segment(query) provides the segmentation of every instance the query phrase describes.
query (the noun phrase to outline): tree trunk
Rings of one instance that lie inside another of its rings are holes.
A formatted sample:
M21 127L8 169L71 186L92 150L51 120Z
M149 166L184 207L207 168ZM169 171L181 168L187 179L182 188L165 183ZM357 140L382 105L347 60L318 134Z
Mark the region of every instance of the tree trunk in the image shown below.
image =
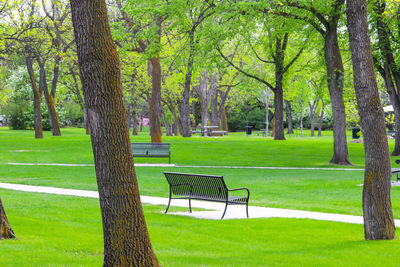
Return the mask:
M311 137L314 137L315 136L314 129L315 131L314 127L315 129L314 123L315 113L313 112L311 112L311 104L309 104L310 106L310 126L311 134L310 132Z
M337 38L337 23L332 22L330 26L327 30L325 41L325 58L327 67L328 85L332 108L333 122L334 146L334 153L330 163L342 165L350 165L347 143L346 130L346 121L345 108L343 98L343 86L344 72L342 60Z
M221 90L217 90L217 94L221 95L220 96L220 103L218 111L218 113L217 113L221 123L222 130L226 131L225 135L228 135L228 126L226 114L226 100L231 89L231 86L228 86L227 90L224 92Z
M82 97L78 82L76 76L76 74L73 68L71 68L71 72L74 82L76 93L77 96L81 106L83 115L84 123L84 127L86 131L86 134L89 135L90 133L90 129L88 119L88 115L86 106L85 102Z
M34 74L33 65L33 61L31 57L32 56L27 56L26 59L26 66L29 74L34 97L34 118L35 138L38 139L44 138L43 137L42 115L41 110L41 101L42 93L37 86L37 85Z
M104 241L104 266L160 266L151 245L141 204L138 186L130 143L126 114L122 93L122 84L118 54L113 42L108 22L106 0L71 0L72 18L84 94L90 118L91 137L94 156L103 225Z
M161 100L161 67L159 59L160 57L156 56L151 59L152 71L152 91L150 103L150 123L151 143L162 143L162 134L160 118Z
M48 109L49 115L49 119L51 124L52 130L52 135L55 136L61 136L61 132L60 130L58 116L56 112L55 106L54 99L51 93L49 93L47 83L46 73L45 68L45 62L39 59L37 59L40 69L40 73L39 88L40 86L42 92L44 92L46 102Z
M269 125L269 101L270 97L269 90L268 87L265 92L264 98L265 102L265 107L266 111L265 116L265 137L268 137Z
M172 136L172 131L171 127L168 122L167 118L165 114L164 108L161 105L161 112L165 127L166 135L167 136Z
M16 238L14 233L10 225L8 220L2 203L1 198L0 199L0 239L14 239Z
M225 135L228 135L228 125L227 121L226 110L225 106L223 106L220 114L221 114L221 118L222 130L226 131Z
M218 114L218 94L216 93L217 85L217 78L215 74L212 74L211 76L210 83L209 94L211 111L210 120L210 124L213 126L219 126L220 128L220 122Z
M288 38L288 34L286 32L282 41L279 37L276 40L275 63L275 87L274 92L275 124L275 129L274 140L285 140L284 131L284 123L283 100L283 76L285 72L284 61L287 42Z
M363 208L365 240L387 239L391 239L395 238L395 227L394 223L390 196L391 184L391 168L387 137L386 136L384 114L380 99L373 65L373 61L370 43L367 16L367 5L365 0L348 0L346 13L352 59L353 64L354 82L359 113L364 139L365 161L365 171L363 193Z
M318 136L321 137L322 133L322 127L324 112L325 104L323 99L321 99L322 104L321 111L319 118L318 132Z
M190 118L190 110L189 101L191 85L191 81L194 61L195 51L195 45L194 32L195 28L189 32L189 54L185 79L183 95L183 98L180 109L180 113L182 126L182 137L191 137Z
M283 121L284 123L283 116L283 93L282 84L278 85L279 84L278 79L276 82L278 83L275 89L274 94L274 104L275 112L274 119L275 119L274 123L275 127L274 136L274 140L285 140L284 132L284 128Z
M290 102L291 101L285 100L286 106L286 120L288 125L288 129L287 134L292 134L294 133L293 128L292 112L292 108Z
M132 118L132 135L134 136L138 136L138 116L136 110L134 109L131 114Z
M143 132L143 114L140 114L140 132Z
M301 137L304 137L303 132L303 107L301 103L300 108L300 127Z
M309 101L310 117L310 122L311 136L314 137L314 121L316 112L318 107L319 102L319 98L320 97L316 96L312 104Z

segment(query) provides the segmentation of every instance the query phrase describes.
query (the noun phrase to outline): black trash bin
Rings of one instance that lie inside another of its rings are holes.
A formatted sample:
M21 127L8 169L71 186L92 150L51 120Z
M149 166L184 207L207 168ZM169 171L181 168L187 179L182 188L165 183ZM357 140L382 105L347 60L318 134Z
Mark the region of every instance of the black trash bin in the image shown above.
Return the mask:
M247 135L251 135L252 133L252 126L246 126L246 133Z
M360 127L353 127L352 130L352 138L355 139L359 139L360 137L360 129L361 131Z

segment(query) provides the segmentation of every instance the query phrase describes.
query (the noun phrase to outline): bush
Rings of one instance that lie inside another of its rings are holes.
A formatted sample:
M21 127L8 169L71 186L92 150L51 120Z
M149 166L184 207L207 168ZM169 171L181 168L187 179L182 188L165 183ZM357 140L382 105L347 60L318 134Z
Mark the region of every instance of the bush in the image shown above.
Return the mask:
M28 129L30 129L34 124L33 117L31 112L29 112L30 104L25 101L18 100L20 101L11 102L7 105L3 111L5 116L4 119L5 119L5 123L11 128L16 130L19 129L23 130Z
M64 120L67 125L72 126L81 126L84 120L81 106L78 103L74 102L65 102L63 103L65 119Z
M231 114L228 118L228 125L229 131L236 132L234 131L245 130L247 125L248 126L252 126L255 130L263 129L265 126L265 108L256 107L252 109L246 112L247 111L242 111L237 113ZM273 115L273 114L270 110L269 119L271 123Z

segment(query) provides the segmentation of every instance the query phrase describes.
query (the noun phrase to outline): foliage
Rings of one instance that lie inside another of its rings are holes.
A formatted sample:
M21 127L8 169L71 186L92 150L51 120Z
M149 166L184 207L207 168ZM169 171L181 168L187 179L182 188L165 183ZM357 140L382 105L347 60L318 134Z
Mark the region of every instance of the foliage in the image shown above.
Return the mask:
M64 121L66 125L71 126L82 126L83 120L83 113L80 105L73 101L63 102L63 107L65 111L65 117Z
M33 95L28 74L23 67L19 67L10 75L6 81L7 86L10 90L10 92L8 103L3 107L2 112L4 112L6 124L10 126L13 129L32 129L34 126L34 118ZM51 131L51 123L50 125L48 110L44 99L42 99L41 107L42 105L43 130ZM56 106L56 109L61 123L66 119L65 118L64 110L62 106Z

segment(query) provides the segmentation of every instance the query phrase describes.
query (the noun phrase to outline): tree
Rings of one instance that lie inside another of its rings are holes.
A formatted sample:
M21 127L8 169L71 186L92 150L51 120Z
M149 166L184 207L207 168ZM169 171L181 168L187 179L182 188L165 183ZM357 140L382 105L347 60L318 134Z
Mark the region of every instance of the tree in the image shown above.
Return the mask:
M274 104L275 112L274 117L275 121L274 136L273 134L275 140L285 140L284 133L283 85L285 76L289 70L302 53L308 40L304 42L301 40L295 55L294 54L288 63L287 59L289 50L289 27L283 23L279 22L271 24L269 17L265 17L259 22L263 24L263 30L260 36L256 35L260 42L262 43L263 49L267 50L266 54L270 57L266 59L262 58L251 43L255 43L254 36L248 37L246 33L241 33L245 41L249 43L253 57L264 64L271 64L275 69L273 78L269 78L275 82L269 82L263 76L266 74L255 75L236 64L225 55L218 46L217 49L223 59L224 58L234 69L250 78L254 79L263 84L274 92ZM253 20L254 16L251 16L251 20ZM273 26L274 30L270 30ZM245 31L247 32L247 30L244 26Z
M15 239L15 235L8 221L4 208L0 197L0 239Z
M157 13L153 16L150 14L148 30L150 34L149 38L145 39L141 37L141 31L144 31L144 27L139 23L137 19L130 17L129 15L122 6L122 0L117 0L117 5L123 19L127 25L126 26L132 39L136 39L135 44L138 44L129 50L142 53L148 58L149 73L151 73L151 85L152 83L151 96L149 105L150 125L150 131L152 143L162 143L162 132L160 118L162 106L161 105L161 94L162 72L160 58L160 52L161 44L160 46L162 31L162 25L167 16ZM138 1L127 1L126 9L133 13L139 10L140 12ZM149 15L145 11L145 15ZM133 5L136 8L132 8Z
M354 84L363 134L364 138L365 162L365 168L363 192L363 209L365 240L386 239L391 239L395 238L395 227L394 223L390 196L391 184L391 168L387 137L386 136L384 116L383 109L379 98L378 87L375 75L369 35L369 27L367 19L367 7L366 0L347 0L347 7L346 11L350 45L352 57L354 77Z
M342 12L341 12L345 0L333 0L314 3L314 1L303 0L301 1L285 0L283 6L281 2L274 4L271 9L266 9L266 12L271 12L288 18L305 21L321 34L324 40L324 53L327 71L327 77L329 92L331 100L333 117L334 151L332 158L330 162L335 164L346 165L351 165L348 153L346 131L346 121L345 108L343 98L343 77L344 69L338 41L338 27ZM283 7L289 8L288 13Z
M104 266L160 266L151 245L142 209L131 149L125 108L122 95L120 65L117 51L111 36L105 0L71 0L70 3L82 83L85 100L88 109L92 143L102 216L104 237Z
M21 2L11 1L7 3L7 7L5 12L9 21L7 34L3 35L4 39L4 44L2 48L2 53L9 56L11 55L22 54L25 58L25 64L30 77L32 89L34 97L34 118L35 138L39 139L43 138L42 114L41 111L41 101L43 92L41 90L42 87L37 85L33 64L37 50L39 50L40 44L35 36L40 36L44 34L39 28L37 18L35 17L36 11L36 1L28 2ZM20 14L16 19L14 15L15 10L19 10Z

